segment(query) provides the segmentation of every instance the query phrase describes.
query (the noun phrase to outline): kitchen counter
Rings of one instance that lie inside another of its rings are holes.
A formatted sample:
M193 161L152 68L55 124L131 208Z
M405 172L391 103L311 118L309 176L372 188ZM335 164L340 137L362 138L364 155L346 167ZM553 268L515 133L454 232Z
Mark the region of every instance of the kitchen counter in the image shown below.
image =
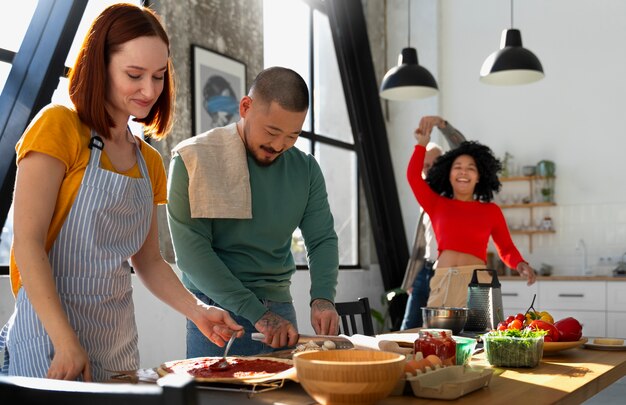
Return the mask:
M496 368L489 385L455 400L454 404L531 404L535 405L580 403L591 397L626 375L626 351L600 351L577 348L544 357L536 368ZM23 377L0 377L0 391L5 399L12 401L27 398L41 398L43 403L52 398L58 399L57 403L91 403L95 405L112 403L137 405L163 403L164 398L178 399L181 395L172 391L164 392L154 384L105 384L83 383ZM242 392L211 390L197 386L186 390L184 403L188 403L192 396L196 396L197 404L217 405L250 404L312 405L317 403L296 383L288 380L282 388L253 394ZM450 401L425 399L407 395L386 397L378 405L433 404L450 404ZM483 352L470 359L470 366L478 368L490 367ZM114 401L111 394L117 394ZM18 387L28 387L21 391ZM37 397L35 391L42 392Z
M561 352L551 356L545 356L538 367L529 369L497 368L488 387L463 396L453 403L459 404L473 404L477 403L496 404L527 404L580 403L591 397L626 375L626 351L600 351L578 348ZM245 394L204 390L199 393L200 404L213 405L239 403L244 401L248 404L316 404L297 383L288 382L283 388L253 395L248 400ZM450 401L425 399L412 396L390 396L379 402L379 405L428 404L449 404ZM490 367L485 358L484 352L473 357L470 363L471 367Z
M626 281L626 277L600 276L578 276L554 275L552 276L537 276L537 281ZM498 276L498 280L521 281L526 281L519 276Z

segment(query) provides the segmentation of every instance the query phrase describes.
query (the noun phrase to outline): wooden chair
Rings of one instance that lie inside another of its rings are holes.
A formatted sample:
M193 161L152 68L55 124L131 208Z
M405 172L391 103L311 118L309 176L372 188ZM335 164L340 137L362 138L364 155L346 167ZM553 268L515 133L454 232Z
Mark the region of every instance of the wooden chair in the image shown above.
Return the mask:
M359 333L357 327L356 316L360 315L361 324L363 329L361 333L370 336L375 336L374 328L371 315L371 311L368 298L364 297L365 298L360 298L356 301L335 303L336 309L340 317L340 333L350 336Z
M85 404L94 405L194 405L198 403L193 378L175 375L169 375L162 378L155 384L101 383L92 383L72 381L65 381L40 378L5 376L0 376L0 396L2 404L41 405L59 404L70 405L81 405Z

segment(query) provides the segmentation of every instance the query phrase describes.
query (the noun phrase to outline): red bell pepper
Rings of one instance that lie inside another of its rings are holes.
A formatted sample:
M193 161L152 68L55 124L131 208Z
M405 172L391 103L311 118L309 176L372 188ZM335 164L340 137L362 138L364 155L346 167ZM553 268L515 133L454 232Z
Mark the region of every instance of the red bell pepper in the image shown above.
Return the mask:
M555 322L554 325L559 332L560 340L563 341L577 341L581 339L582 335L582 326L579 321L572 317L568 317Z
M559 331L553 324L540 320L533 320L527 327L528 329L535 330L543 330L549 332L544 338L545 342L546 341L556 342L560 340L560 335Z

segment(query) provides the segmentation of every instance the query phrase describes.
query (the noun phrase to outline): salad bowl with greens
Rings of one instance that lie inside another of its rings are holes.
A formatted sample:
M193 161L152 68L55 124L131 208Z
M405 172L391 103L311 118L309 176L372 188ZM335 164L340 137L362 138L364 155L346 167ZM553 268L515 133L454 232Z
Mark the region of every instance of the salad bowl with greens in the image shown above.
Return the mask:
M507 330L503 331L492 331L482 336L487 359L491 365L499 367L536 367L542 357L545 331L541 330L537 331L527 330Z

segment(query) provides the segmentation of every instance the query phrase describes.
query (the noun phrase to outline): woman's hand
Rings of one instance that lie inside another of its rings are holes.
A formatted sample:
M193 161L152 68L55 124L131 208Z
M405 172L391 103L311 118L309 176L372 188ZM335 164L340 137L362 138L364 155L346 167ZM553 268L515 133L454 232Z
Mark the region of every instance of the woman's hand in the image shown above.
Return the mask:
M414 135L417 141L420 146L426 147L430 141L430 133L423 132L419 127L414 131Z
M66 347L55 347L55 353L46 377L51 379L68 380L76 380L82 373L83 381L88 382L92 381L89 359L87 353L77 340Z
M527 280L527 285L532 285L536 280L536 274L534 270L528 263L524 262L520 262L517 266L516 270L518 271L521 276L526 278Z
M232 334L237 334L239 338L244 334L243 327L235 322L227 311L217 307L206 305L199 301L199 313L192 320L203 334L210 340L218 346L222 347Z

